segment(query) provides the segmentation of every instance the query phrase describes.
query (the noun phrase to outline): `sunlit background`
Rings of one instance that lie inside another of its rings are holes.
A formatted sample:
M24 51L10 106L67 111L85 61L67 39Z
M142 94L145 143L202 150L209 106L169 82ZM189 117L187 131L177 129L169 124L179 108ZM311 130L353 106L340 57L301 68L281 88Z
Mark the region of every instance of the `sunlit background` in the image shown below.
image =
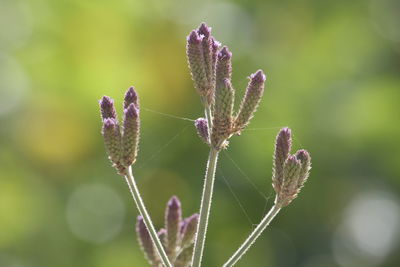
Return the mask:
M124 91L133 84L140 94L142 126L140 155L134 171L145 201L157 227L162 227L165 203L174 194L182 200L185 216L198 211L205 165L208 152L197 136L192 122L181 118L196 119L204 114L194 88L186 65L185 40L188 32L204 20L212 27L214 36L233 51L233 81L239 102L247 83L247 76L261 67L268 77L264 100L248 130L233 138L227 151L221 154L203 266L221 266L245 238L273 202L271 179L273 143L280 126L290 126L294 133L294 149L307 148L313 157L313 167L310 178L299 198L281 212L263 236L236 266L267 267L396 267L400 265L400 61L400 2L396 0L321 1L317 0L287 1L272 0L198 1L135 0L95 1L69 0L0 0L0 267L117 267L148 266L137 245L134 226L137 213L124 180L118 176L107 160L101 138L98 99L105 94L114 98L120 108Z

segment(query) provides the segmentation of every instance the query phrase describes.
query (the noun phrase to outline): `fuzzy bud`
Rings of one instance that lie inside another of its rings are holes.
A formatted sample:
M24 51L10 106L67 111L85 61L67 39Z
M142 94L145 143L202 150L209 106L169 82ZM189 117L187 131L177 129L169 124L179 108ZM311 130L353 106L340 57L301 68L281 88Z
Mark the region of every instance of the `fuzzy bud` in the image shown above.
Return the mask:
M195 86L205 105L211 106L213 101L213 96L215 84L215 74L216 56L219 44L211 35L211 28L204 23L202 23L197 30L191 32L187 39L187 57L192 76Z
M139 106L138 101L138 96L133 86L131 86L127 91L125 94L124 101L124 109L126 109L130 106L129 105L133 103L136 108L140 107Z
M122 142L122 163L127 167L133 164L136 160L138 148L139 138L140 123L139 116L139 111L138 107L136 107L134 103L131 103L124 111L123 131Z
M103 124L102 133L105 145L106 151L110 160L117 169L119 168L121 156L121 135L119 127L115 118L106 118L103 122Z
M238 133L247 126L254 114L261 100L264 90L264 85L266 77L262 71L258 69L258 71L250 76L250 80L248 85L246 91L245 95L241 103L235 122L235 129Z
M309 153L305 150L298 150L295 155L298 160L300 161L301 165L301 170L299 174L298 187L298 188L302 188L304 184L307 180L309 176L309 174L311 167L311 158Z
M217 86L215 94L214 115L213 120L213 126L211 138L211 143L215 149L219 149L223 148L225 144L225 140L231 135L232 131L233 118L232 117L234 101L234 91L229 80L230 79L223 79L223 86Z
M232 68L232 64L231 62L232 58L232 54L225 45L217 55L216 76L216 89L217 91L219 87L224 87L224 80L226 79L231 80Z
M189 267L191 262L194 248L194 245L191 245L191 246L184 249L179 254L174 264L174 267Z
M195 236L197 228L198 221L199 215L195 214L185 219L183 225L182 223L181 232L181 248L185 248L190 246L190 245L194 243Z
M103 120L110 118L117 120L117 116L115 108L113 99L107 96L103 96L101 100L99 101L102 119Z
M273 165L273 175L272 179L274 188L277 193L279 192L282 186L283 182L283 170L284 164L289 155L291 148L292 141L291 136L291 130L288 128L282 128L279 132L276 138L274 158Z
M209 144L209 133L207 120L204 118L198 118L195 122L195 126L197 130L198 135L202 141L206 143L207 144Z
M167 248L167 252L168 256L172 259L176 257L176 254L178 249L180 238L179 239L180 231L180 227L182 219L181 205L179 199L174 195L169 201L167 205L165 217L165 223L167 234L167 243L166 241Z
M137 219L136 230L140 246L145 255L146 259L148 260L151 265L155 265L159 260L159 258L154 246L147 228L142 217L143 216L138 216Z
M301 163L294 155L290 155L285 162L283 172L284 179L283 184L280 191L278 195L278 201L282 206L286 206L290 204L292 200L296 198L299 191L298 183L299 179L299 175L301 171Z

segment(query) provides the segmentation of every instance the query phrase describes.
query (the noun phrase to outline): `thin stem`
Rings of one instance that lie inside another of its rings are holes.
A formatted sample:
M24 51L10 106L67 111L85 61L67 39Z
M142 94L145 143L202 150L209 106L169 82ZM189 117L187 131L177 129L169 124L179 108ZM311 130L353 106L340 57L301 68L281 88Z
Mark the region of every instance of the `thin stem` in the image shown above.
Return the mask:
M237 263L239 260L247 251L266 228L278 213L280 211L281 207L279 204L275 204L265 216L260 223L253 231L245 241L233 255L223 266L224 267L230 267Z
M172 265L169 261L168 257L164 249L162 244L159 239L150 217L146 209L143 201L141 197L137 186L135 180L133 176L131 167L129 167L127 175L125 175L126 182L127 182L131 192L132 196L139 211L150 234L152 241L155 246L156 250L160 257L162 264L167 267L172 267Z
M206 105L205 108L205 116L207 121L208 129L208 133L209 137L211 137L212 125L212 113L210 105Z
M213 188L216 168L219 151L211 147L208 160L205 178L202 197L201 201L200 210L199 221L197 229L195 242L192 263L191 267L200 267L203 253L208 223L208 220L210 212L212 199Z

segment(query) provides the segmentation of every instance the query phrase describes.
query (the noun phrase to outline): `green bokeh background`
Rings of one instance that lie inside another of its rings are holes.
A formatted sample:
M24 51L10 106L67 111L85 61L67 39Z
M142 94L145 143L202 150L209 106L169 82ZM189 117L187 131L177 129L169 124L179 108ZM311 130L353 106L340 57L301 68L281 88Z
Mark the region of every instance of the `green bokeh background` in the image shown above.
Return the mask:
M212 26L214 36L233 51L233 82L239 102L247 83L246 76L260 68L268 75L264 99L248 130L231 140L229 149L220 156L213 204L203 266L220 266L231 255L273 202L271 179L273 143L280 126L290 126L294 133L294 149L307 148L313 157L312 175L299 198L281 212L274 222L237 266L319 267L400 266L400 162L400 123L400 4L395 0L318 1L314 0L289 1L269 0L204 1L130 0L0 0L0 267L70 267L147 266L136 241L134 226L137 212L123 179L118 177L106 158L100 132L101 125L97 101L104 94L113 97L120 108L125 89L134 84L140 94L142 127L139 159L133 170L156 227L162 227L165 203L174 194L182 200L185 216L198 211L208 147L200 142L191 121L169 117L165 114L194 119L202 116L203 111L188 72L185 55L185 39L187 34L203 20Z

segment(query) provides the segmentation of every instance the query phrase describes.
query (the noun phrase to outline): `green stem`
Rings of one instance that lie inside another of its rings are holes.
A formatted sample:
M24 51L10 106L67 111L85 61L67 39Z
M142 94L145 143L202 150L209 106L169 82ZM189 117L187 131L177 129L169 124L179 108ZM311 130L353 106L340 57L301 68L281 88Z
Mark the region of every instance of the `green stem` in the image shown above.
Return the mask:
M219 151L211 147L208 160L205 178L202 197L201 201L200 210L199 221L197 229L192 262L192 267L200 267L203 253L208 223L208 220L210 212L212 199L213 188L216 168Z
M145 224L150 234L152 241L155 246L156 250L160 257L162 264L167 267L172 267L172 265L169 261L168 257L166 253L154 227L150 217L146 209L143 201L141 197L137 186L135 180L133 176L131 167L129 167L127 174L125 177L127 183L129 187L134 200L140 214L143 218Z
M253 231L245 241L233 255L223 266L224 267L230 267L237 263L237 262L247 251L254 243L256 240L266 228L278 213L280 211L281 207L279 204L275 204L265 216L260 223Z
M211 107L208 105L206 105L205 108L205 115L207 122L208 126L208 130L209 136L211 139L212 127L212 114Z

